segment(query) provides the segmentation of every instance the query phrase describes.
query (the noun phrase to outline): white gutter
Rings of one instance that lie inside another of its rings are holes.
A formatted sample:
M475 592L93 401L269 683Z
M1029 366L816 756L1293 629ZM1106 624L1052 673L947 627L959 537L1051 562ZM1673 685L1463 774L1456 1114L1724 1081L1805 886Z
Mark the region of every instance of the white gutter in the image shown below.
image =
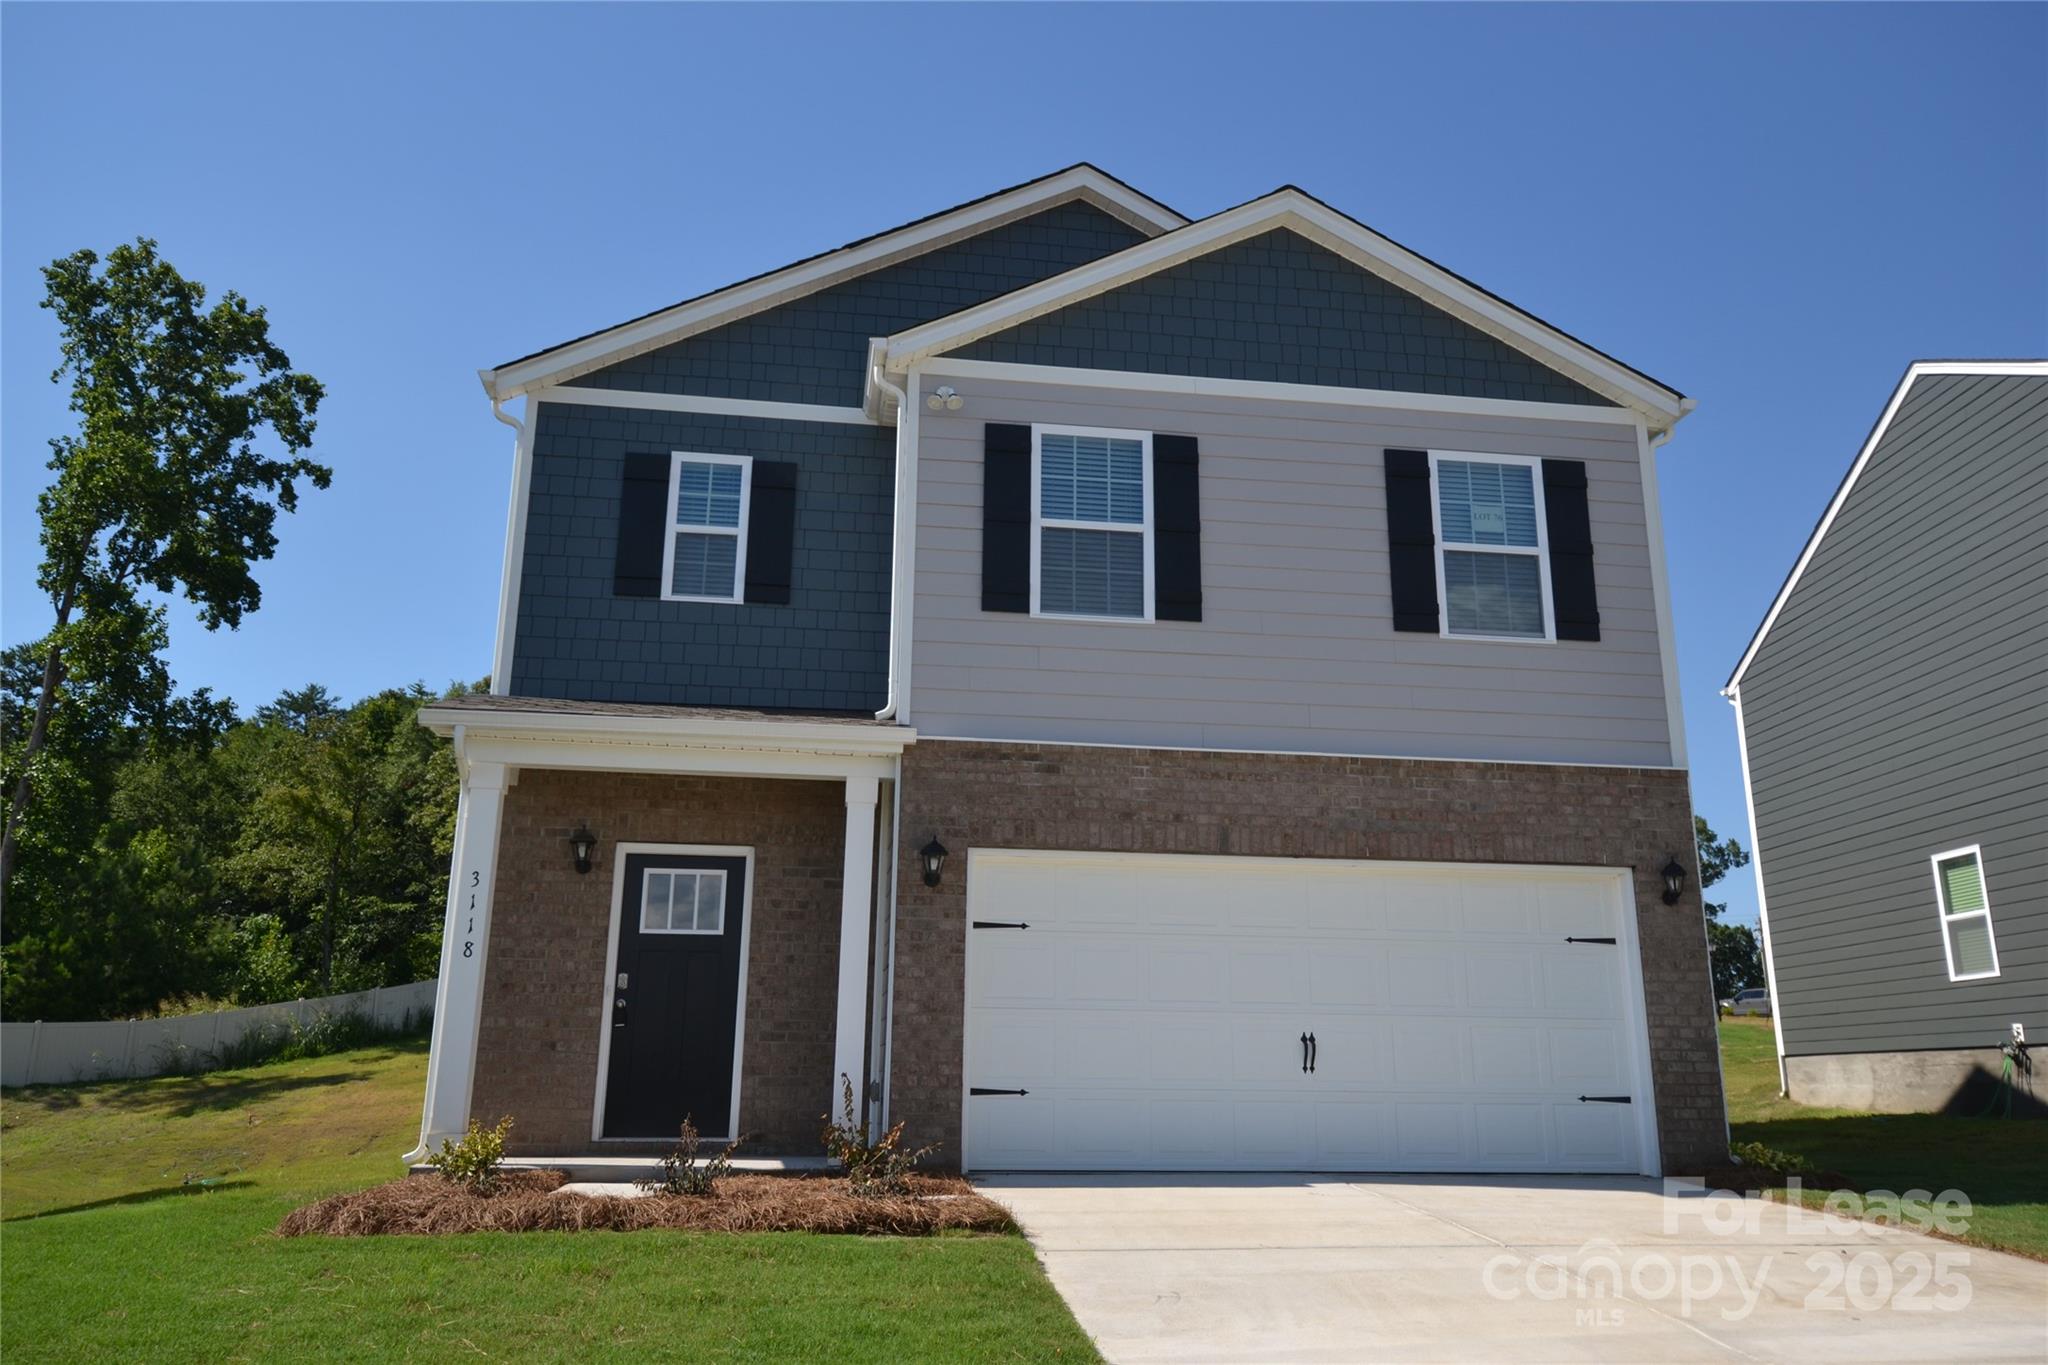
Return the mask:
M486 377L485 384L495 419L513 428L516 434L500 595L491 669L491 692L495 695L508 695L518 601L523 565L524 544L528 517L528 497L535 411L534 401L528 398L525 422L508 415Z
M915 480L917 425L917 377L914 370L909 377L909 393L889 381L879 364L870 373L876 387L897 402L896 477L893 514L892 567L888 688L885 706L874 715L877 720L897 719L907 695L912 571L914 558Z

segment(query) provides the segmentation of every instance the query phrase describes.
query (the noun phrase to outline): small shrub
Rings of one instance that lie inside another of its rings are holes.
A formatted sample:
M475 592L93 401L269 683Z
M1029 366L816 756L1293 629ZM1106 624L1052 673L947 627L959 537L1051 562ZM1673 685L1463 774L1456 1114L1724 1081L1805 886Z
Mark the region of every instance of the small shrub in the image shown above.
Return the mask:
M701 1138L691 1119L687 1116L682 1123L678 1142L659 1162L660 1175L650 1181L640 1182L642 1188L657 1193L703 1197L713 1195L715 1182L731 1173L731 1156L739 1147L742 1139L736 1138L717 1155L701 1164L696 1160Z
M851 1079L842 1073L843 1095L843 1117L834 1123L829 1114L825 1116L828 1124L822 1136L827 1155L840 1165L853 1195L865 1198L898 1197L909 1193L909 1179L917 1163L938 1149L938 1143L907 1151L902 1146L903 1122L899 1120L881 1139L870 1141L864 1122L856 1110Z
M1745 1166L1776 1175L1793 1176L1805 1176L1815 1174L1815 1169L1806 1158L1769 1147L1761 1142L1734 1143L1730 1149L1731 1155Z
M496 1178L504 1156L505 1140L514 1123L508 1115L502 1118L494 1128L485 1131L472 1119L461 1142L444 1139L440 1151L426 1157L426 1164L435 1168L444 1179L477 1191L488 1190Z

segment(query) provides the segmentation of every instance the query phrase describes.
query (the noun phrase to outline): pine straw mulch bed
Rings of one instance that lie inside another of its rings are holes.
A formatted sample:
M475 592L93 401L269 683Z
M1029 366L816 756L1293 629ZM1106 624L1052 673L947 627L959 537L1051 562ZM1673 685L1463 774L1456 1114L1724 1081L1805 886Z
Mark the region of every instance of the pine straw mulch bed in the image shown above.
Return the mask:
M1700 1177L1706 1189L1747 1193L1771 1191L1783 1187L1792 1176L1784 1172L1774 1172L1755 1166L1731 1166L1707 1171ZM1813 1170L1797 1174L1804 1189L1819 1191L1852 1190L1856 1187L1839 1173L1823 1170Z
M718 1181L714 1195L591 1196L559 1192L567 1177L560 1171L531 1170L501 1173L487 1193L476 1192L435 1175L408 1176L373 1188L336 1195L291 1212L277 1229L284 1236L440 1235L484 1231L626 1231L653 1228L730 1232L803 1231L818 1233L917 1236L951 1230L998 1233L1015 1230L1010 1213L957 1177L913 1176L907 1197L863 1198L849 1194L843 1176L731 1175Z

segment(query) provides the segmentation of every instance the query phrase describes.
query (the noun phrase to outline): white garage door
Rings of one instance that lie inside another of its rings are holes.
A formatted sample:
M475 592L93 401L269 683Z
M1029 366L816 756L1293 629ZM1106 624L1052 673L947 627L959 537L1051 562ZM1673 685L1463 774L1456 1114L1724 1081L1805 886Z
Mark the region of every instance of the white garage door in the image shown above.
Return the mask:
M973 1169L1283 1170L1649 1172L1653 1143L1634 940L1622 922L1624 874L1615 870L975 851L969 860L964 1163Z

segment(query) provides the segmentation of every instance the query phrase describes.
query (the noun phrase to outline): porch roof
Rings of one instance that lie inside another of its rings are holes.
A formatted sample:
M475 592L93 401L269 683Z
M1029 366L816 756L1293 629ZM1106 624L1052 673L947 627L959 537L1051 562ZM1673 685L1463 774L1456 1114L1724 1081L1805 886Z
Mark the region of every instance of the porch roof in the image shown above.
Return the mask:
M876 719L866 712L808 712L737 708L635 704L489 695L444 698L420 709L418 723L455 740L462 761L500 762L512 767L566 767L682 773L728 773L812 777L891 776L895 759L917 738L914 728Z

